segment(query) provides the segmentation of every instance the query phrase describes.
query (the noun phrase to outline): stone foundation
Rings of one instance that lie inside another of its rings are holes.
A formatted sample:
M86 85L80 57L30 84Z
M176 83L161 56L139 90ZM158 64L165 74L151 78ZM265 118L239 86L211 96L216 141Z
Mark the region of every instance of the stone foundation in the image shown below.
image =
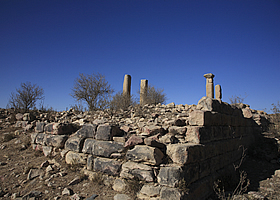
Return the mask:
M244 104L237 106L233 106L219 100L207 97L203 97L197 105L176 105L172 103L167 105L144 105L140 113L133 109L127 115L110 116L105 113L93 115L97 117L80 126L78 130L74 131L72 124L80 121L66 123L60 122L49 123L37 122L35 131L31 136L33 148L44 151L45 155L51 155L56 152L61 152L68 164L80 163L84 165L84 172L90 177L96 176L96 172L102 173L114 189L121 192L126 188L127 180L139 180L143 185L138 194L138 199L204 199L213 193L213 183L218 177L231 170L239 163L243 154L243 150L253 144L255 136L261 132L264 125L262 122L266 117L264 113L254 111Z

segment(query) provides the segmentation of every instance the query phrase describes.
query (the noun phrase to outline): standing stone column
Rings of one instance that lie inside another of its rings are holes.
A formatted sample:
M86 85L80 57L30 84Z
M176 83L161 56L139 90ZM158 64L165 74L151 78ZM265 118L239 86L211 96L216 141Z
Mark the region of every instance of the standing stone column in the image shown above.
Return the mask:
M148 84L148 80L143 79L142 81L141 79L140 90L140 105L144 105L147 101L147 96Z
M123 85L123 95L126 96L130 96L131 92L131 76L126 74L124 78Z
M214 88L213 81L214 75L211 73L207 73L209 74L205 74L204 76L206 79L206 96L212 98L214 98Z
M215 88L215 97L217 100L221 100L222 98L222 92L221 85L216 85Z

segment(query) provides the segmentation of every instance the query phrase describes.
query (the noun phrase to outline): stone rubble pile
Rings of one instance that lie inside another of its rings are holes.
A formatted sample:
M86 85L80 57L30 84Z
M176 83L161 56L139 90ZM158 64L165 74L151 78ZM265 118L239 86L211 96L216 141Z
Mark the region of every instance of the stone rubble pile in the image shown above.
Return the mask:
M252 110L247 104L230 105L222 101L207 97L203 97L196 105L177 105L173 103L165 105L144 105L141 109L133 108L129 110L113 114L109 112L102 111L77 113L72 109L54 114L44 113L33 114L29 113L15 115L16 121L14 127L22 127L27 131L31 131L31 141L33 149L43 151L46 157L60 153L68 164L84 164L84 173L94 180L100 171L115 191L123 192L127 189L128 180L137 180L143 185L138 194L138 199L204 199L212 193L212 183L222 174L233 168L233 163L238 163L242 156L243 147L247 147L254 142L254 137L267 127L267 114L261 111ZM9 125L11 118L8 113L2 113L6 118L0 119Z

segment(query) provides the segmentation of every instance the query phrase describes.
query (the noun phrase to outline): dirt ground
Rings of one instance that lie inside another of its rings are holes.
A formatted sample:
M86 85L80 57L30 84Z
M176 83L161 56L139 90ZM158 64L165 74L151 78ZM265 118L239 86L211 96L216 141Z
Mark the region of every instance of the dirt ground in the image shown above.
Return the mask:
M64 159L59 154L51 158L45 157L42 152L33 150L30 144L30 138L29 133L22 133L14 138L6 142L3 140L7 140L5 133L14 132L18 129L12 128L4 129L3 127L0 131L0 199L10 199L15 197L32 196L40 196L40 199L53 199L57 196L57 199L69 199L68 195L62 195L62 191L66 188L70 189L71 194L77 193L81 198L88 198L93 195L97 194L96 200L106 200L113 199L114 195L119 193L107 186L88 180L81 172L79 167L70 167L66 164ZM27 178L29 170L39 168L46 172L46 167L40 165L47 160L53 161L55 160L58 164L52 165L53 170L48 173L47 175L29 180ZM68 185L75 177L80 179L79 183ZM41 192L40 195L34 194L31 191L37 191Z
M30 144L30 133L21 133L18 135L13 134L18 128L7 128L1 127L0 132L0 199L8 199L20 197L41 197L37 199L69 199L69 195L62 195L63 190L66 188L70 189L71 195L76 193L82 198L88 198L94 194L99 195L94 199L99 200L109 200L119 193L115 191L110 187L98 183L98 181L91 181L82 174L79 167L74 168L67 165L60 154L50 158L45 157L42 152L33 150ZM250 181L250 185L244 196L235 199L264 199L280 199L280 178L274 175L275 170L280 169L279 156L274 144L275 140L270 134L264 134L252 150L248 151L240 169L247 173L247 177ZM47 174L28 181L28 172L32 169L36 169L40 168L46 173L46 166L40 165L49 159L51 163L55 163ZM78 183L72 185L68 185L74 178L78 178ZM131 190L126 193L131 196ZM212 196L212 200L218 197Z

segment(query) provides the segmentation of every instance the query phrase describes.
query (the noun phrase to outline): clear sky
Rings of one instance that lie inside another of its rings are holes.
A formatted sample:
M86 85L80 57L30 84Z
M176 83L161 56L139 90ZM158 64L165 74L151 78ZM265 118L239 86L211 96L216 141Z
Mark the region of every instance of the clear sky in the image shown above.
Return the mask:
M141 79L148 79L150 85L164 89L168 99L167 103L173 102L177 104L196 104L205 94L205 85L206 81L203 75L207 73L215 74L214 83L222 86L223 96L222 100L228 102L231 96L236 95L247 96L244 102L250 105L254 109L270 109L272 103L277 103L280 99L280 0L274 0L204 0L63 0L0 0L0 107L5 108L11 93L23 82L29 81L42 87L45 92L44 105L60 111L76 103L70 95L75 79L81 74L102 73L116 91L121 91L124 75L129 73L132 77L132 93L136 95L139 88Z

